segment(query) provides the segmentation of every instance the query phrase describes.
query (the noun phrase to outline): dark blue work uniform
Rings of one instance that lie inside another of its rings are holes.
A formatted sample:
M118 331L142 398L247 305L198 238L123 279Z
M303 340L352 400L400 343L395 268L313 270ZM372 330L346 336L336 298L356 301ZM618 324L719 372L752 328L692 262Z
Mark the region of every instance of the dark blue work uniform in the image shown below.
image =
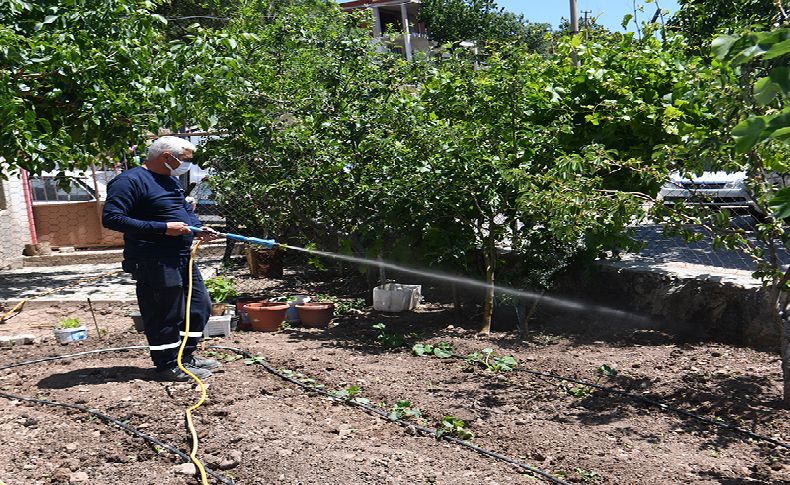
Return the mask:
M184 328L190 251L193 238L192 234L177 236L165 235L168 222L182 222L201 228L201 223L186 200L178 178L152 172L142 167L136 167L120 174L108 184L106 201L103 211L103 224L106 228L124 233L124 270L131 273L136 281L137 296L152 359L157 368L164 369L175 364ZM190 330L183 361L187 361L199 342L204 327L210 315L211 302L200 272L193 262L193 287L190 308Z

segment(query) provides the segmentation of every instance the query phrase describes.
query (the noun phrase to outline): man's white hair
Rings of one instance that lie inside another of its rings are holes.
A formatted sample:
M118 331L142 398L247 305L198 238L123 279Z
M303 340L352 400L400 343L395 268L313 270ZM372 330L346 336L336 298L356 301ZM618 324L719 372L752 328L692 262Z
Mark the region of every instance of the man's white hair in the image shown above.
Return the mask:
M154 141L148 148L147 153L147 160L154 160L164 152L169 152L180 159L186 150L194 151L196 150L196 146L184 138L172 136L162 136Z

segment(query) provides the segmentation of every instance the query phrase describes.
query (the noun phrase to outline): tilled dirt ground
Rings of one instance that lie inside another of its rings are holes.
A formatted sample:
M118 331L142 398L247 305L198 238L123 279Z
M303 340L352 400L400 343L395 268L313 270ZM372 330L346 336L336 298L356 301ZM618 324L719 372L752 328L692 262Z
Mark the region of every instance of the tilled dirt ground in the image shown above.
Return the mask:
M567 321L534 321L528 342L519 342L511 332L477 336L473 319L457 315L448 304L427 303L415 312L387 315L367 308L338 316L329 330L291 328L275 333L240 332L208 343L246 349L301 380L312 379L329 392L358 387L358 395L387 411L404 399L420 410L420 423L435 428L444 415L460 418L475 436L470 442L575 483L790 483L787 449L626 398L525 372L528 368L608 385L733 424L786 443L790 441L790 412L781 405L781 368L776 354L712 343L682 343L656 330L614 330L584 324L584 333ZM535 483L540 480L509 464L488 458L455 444L439 441L289 383L226 350L204 350L224 362L221 370L207 380L209 401L195 413L200 440L199 456L206 465L238 483L348 484L353 483ZM77 483L187 484L197 480L181 470L181 459L82 412L0 398L0 481L9 484ZM192 384L157 382L144 349L60 360L0 371L0 387L4 392L81 405L100 410L184 451L190 447L182 411L199 397ZM61 346L51 341L0 351L0 365L32 358L108 347L145 344L143 336L134 332L124 307L101 314L99 325L107 329L106 339ZM512 355L519 363L513 372L490 372L456 358L416 357L409 350L414 343L447 341L459 356L490 347L494 356ZM282 280L251 281L239 276L239 285L251 293L266 289L262 295L320 291L346 297L343 281L314 282L293 274ZM389 333L405 336L404 346L388 349L372 325L381 322ZM609 378L597 371L603 363L618 372ZM27 318L24 311L15 318L18 326Z

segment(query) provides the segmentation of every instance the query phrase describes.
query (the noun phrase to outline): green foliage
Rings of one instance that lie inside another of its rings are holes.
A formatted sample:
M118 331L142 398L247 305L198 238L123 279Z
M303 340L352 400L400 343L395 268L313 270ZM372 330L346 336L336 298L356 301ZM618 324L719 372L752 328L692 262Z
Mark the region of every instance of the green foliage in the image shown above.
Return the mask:
M67 317L60 320L58 324L58 328L69 329L77 328L81 326L79 318L75 317Z
M401 333L386 331L386 325L382 323L377 323L371 327L378 332L377 333L375 338L378 344L387 349L401 348L405 342L405 336Z
M465 362L468 364L478 366L489 372L506 372L511 371L518 366L516 359L511 356L497 356L493 353L493 349L486 348L481 351L468 354L465 358Z
M436 438L438 439L445 435L451 436L466 441L472 440L474 437L473 433L466 429L464 421L453 416L444 416L436 429Z
M392 421L414 419L421 418L421 413L419 409L415 407L412 407L412 403L407 400L400 400L395 404L393 405L388 415L388 419Z
M12 0L0 2L0 121L0 157L11 164L2 172L6 177L22 167L34 173L76 167L85 168L99 157L119 158L128 153L130 145L141 144L144 130L156 132L164 121L179 123L187 113L176 96L182 73L175 60L182 52L177 45L167 46L162 35L166 20L154 12L154 3L142 0L123 0L85 4L81 2L48 0L33 2Z
M449 358L454 355L452 347L450 343L442 341L435 344L419 343L415 344L412 348L413 355L418 356L433 356L439 358Z
M364 298L340 298L329 294L321 293L317 293L315 296L315 301L326 302L332 302L334 305L336 315L344 315L349 313L353 310L360 311L365 308L366 304Z
M737 33L755 25L765 28L781 21L781 11L778 7L777 0L679 0L680 9L674 13L669 22L670 27L679 30L688 39L690 44L698 48L706 46L714 35L723 32ZM787 0L779 0L779 4L783 5L788 8Z
M235 288L233 280L231 279L220 276L205 279L205 285L212 302L217 303L223 303L237 296L238 294Z
M449 43L458 43L462 41L514 41L525 43L531 51L545 52L548 46L547 35L550 29L549 24L534 24L526 21L522 15L517 15L499 8L494 0L423 0L418 15L418 21L425 23L431 39L440 44Z

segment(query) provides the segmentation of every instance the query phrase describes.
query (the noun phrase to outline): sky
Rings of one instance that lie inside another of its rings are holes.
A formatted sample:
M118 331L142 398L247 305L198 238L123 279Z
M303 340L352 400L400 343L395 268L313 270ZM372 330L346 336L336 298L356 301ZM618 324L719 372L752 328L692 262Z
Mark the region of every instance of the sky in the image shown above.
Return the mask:
M497 4L506 10L524 15L525 19L534 22L543 22L548 23L556 30L562 17L570 18L570 0L497 0ZM591 11L591 16L598 18L598 22L611 30L622 31L621 21L626 14L633 14L633 0L577 0L580 22L583 17L583 11L587 10ZM648 4L643 0L636 0L637 6L644 5L644 12L638 12L638 18L645 21L649 21L656 9L655 1ZM662 10L677 11L679 7L677 0L657 0ZM634 30L633 22L628 30Z

